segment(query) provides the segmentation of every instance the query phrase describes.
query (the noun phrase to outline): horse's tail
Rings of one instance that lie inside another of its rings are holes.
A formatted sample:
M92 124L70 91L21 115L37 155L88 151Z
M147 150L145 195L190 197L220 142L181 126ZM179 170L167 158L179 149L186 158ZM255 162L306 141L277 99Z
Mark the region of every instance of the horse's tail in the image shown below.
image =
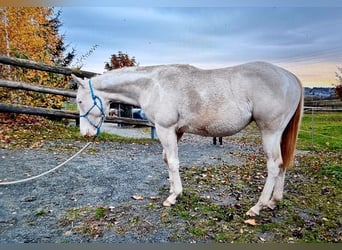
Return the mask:
M283 163L282 166L284 168L291 167L293 163L294 156L296 147L296 143L299 131L300 126L303 107L303 88L301 91L301 95L299 103L297 107L296 111L285 129L282 135L281 142L281 151Z

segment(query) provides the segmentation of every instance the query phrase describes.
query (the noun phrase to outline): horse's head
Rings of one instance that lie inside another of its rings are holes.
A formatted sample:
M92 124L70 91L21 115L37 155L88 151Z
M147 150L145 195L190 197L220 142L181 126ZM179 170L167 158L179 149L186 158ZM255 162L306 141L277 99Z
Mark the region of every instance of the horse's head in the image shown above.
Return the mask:
M105 116L105 112L106 104L104 99L99 96L99 93L94 90L91 80L84 80L72 75L73 80L78 83L78 89L76 98L77 104L80 114L80 131L83 136L96 136L100 133L100 128L104 120Z

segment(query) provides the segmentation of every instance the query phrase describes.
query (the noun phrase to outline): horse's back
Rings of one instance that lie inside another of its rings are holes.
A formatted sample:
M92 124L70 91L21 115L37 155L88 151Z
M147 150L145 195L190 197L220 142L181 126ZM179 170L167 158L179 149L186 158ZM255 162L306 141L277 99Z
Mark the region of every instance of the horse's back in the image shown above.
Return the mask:
M214 93L216 96L218 92L226 91L226 93L232 91L238 91L242 93L246 91L257 92L267 91L267 94L276 95L278 96L286 94L286 91L292 88L297 88L297 90L301 88L299 81L292 73L278 66L266 62L259 61L242 64L235 66L216 69L202 69L186 64L164 65L159 67L159 74L158 81L164 88L169 86L176 91L180 89L184 90L188 89L205 91L209 94Z

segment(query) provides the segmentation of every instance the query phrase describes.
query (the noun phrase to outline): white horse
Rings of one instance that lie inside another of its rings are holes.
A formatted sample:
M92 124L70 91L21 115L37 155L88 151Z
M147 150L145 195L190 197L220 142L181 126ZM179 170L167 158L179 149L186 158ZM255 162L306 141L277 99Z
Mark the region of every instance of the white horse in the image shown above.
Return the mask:
M182 191L182 185L179 170L178 148L177 143L185 132L204 136L219 137L233 135L241 130L254 120L261 132L264 150L266 154L268 174L262 193L257 203L246 213L251 216L258 215L260 210L266 207L273 209L283 196L283 189L286 168L292 164L302 111L303 93L301 83L295 75L279 67L263 62L254 62L232 67L210 70L202 70L189 65L167 65L143 67L130 67L111 71L95 77L90 80L83 80L74 76L73 77L79 84L77 96L78 107L81 115L80 124L81 134L85 136L94 136L98 134L109 105L112 101L130 104L141 107L150 121L154 124L160 141L163 147L163 158L168 168L170 184L170 196L163 202L163 206L172 206Z

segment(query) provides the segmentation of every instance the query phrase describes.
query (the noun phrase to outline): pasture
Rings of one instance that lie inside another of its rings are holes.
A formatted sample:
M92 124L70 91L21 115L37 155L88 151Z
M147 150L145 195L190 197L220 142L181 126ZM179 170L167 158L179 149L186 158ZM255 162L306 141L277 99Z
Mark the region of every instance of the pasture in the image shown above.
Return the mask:
M304 150L331 151L342 151L342 113L340 112L333 113L325 112L317 112L317 111L312 114L308 112L303 116L300 134L297 148Z
M9 236L24 235L23 230L32 230L36 227L50 231L51 236L40 238L33 233L27 236L31 242L118 242L122 241L147 242L331 242L342 242L342 227L341 210L342 194L341 190L342 168L341 152L342 148L342 113L315 113L313 121L311 114L305 114L302 122L294 168L287 170L284 199L274 210L263 210L261 215L251 219L245 213L251 205L255 203L266 176L265 160L258 131L254 123L235 136L224 138L223 147L211 145L211 138L185 137L179 146L185 148L184 155L180 155L181 175L184 185L183 194L176 205L170 208L163 207L161 203L168 193L167 186L161 181L154 180L153 188L146 184L144 189L136 188L136 193L121 194L119 201L103 197L88 187L82 197L95 196L83 203L46 193L43 200L33 192L31 198L27 195L23 198L27 215L17 216L13 213L15 208L8 209L12 214L6 215L7 201L2 201L2 211L0 215L5 215L0 224L0 242L16 242ZM120 169L122 176L126 174L133 186L137 181L128 176L134 175L128 167L151 168L151 163L146 163L146 159L149 154L155 157L152 167L154 172L165 167L160 156L161 149L158 142L148 139L132 139L101 133L97 144L82 155L82 167L74 161L67 170L52 174L40 182L20 186L24 190L34 186L44 186L46 190L50 182L55 179L69 179L74 170L91 172L86 177L87 181L95 180L97 185L105 182L107 190L119 190L125 180L116 181L116 185L110 186L111 181L106 178L99 182L104 174L101 169L102 162L87 161L89 155L114 165L113 176L119 175L116 165L120 157L125 159L127 169ZM42 152L55 158L73 153L85 139L79 135L78 128L59 122L39 119L29 125L17 123L13 124L1 123L0 147L3 163L8 159L10 154L25 151L39 156ZM63 185L54 182L52 190L66 189L64 196L69 197L73 193L77 193L74 186L65 186L71 181L62 181ZM10 186L0 189L4 197L10 197L19 186ZM201 157L202 162L185 160L196 153ZM57 205L63 209L57 212L50 208L51 204L64 203ZM196 151L196 145L200 145L200 150L207 149L201 153ZM157 174L166 177L166 172ZM140 150L145 150L140 158ZM25 152L22 161L28 156ZM25 241L18 237L17 241Z

